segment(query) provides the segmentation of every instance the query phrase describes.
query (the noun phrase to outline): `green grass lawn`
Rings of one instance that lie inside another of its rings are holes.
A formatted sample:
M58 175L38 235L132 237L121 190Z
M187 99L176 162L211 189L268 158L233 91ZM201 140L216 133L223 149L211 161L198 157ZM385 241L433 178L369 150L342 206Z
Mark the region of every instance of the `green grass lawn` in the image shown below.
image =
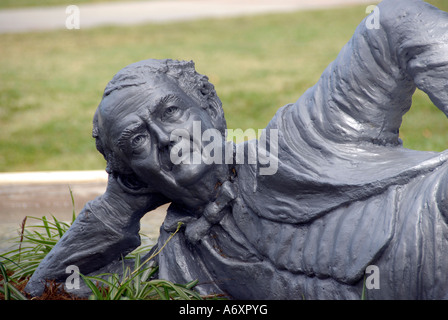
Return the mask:
M184 23L72 30L23 34L0 35L0 171L104 169L104 160L96 150L94 141L91 137L91 121L106 84L118 70L130 63L149 58L166 58L194 60L198 71L209 76L223 102L228 128L264 128L279 107L296 100L306 89L315 84L323 70L336 56L342 47L350 38L356 27L365 16L365 5L350 8L216 20L207 20ZM406 115L401 132L407 148L440 151L446 149L447 135L447 119L422 93L416 93L412 110ZM447 1L431 1L448 11Z

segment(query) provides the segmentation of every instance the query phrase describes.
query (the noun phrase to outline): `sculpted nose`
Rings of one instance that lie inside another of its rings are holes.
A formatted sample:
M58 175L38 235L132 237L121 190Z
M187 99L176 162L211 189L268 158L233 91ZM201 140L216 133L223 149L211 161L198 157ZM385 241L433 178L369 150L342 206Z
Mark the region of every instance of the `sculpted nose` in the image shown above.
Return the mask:
M169 145L170 145L170 133L165 130L162 128L157 127L153 127L152 129L153 133L157 139L160 148L161 147L165 147Z

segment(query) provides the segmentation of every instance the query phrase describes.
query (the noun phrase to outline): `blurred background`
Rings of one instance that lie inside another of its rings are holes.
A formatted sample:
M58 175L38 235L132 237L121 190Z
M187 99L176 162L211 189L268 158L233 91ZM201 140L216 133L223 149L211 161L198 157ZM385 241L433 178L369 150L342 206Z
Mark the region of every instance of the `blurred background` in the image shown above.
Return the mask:
M5 34L0 34L0 172L56 170L81 170L104 169L105 164L91 137L92 117L107 83L117 71L130 63L149 58L169 58L195 61L198 72L209 76L223 102L228 128L264 128L279 107L296 100L304 91L315 83L324 69L336 56L365 15L366 3L355 6L278 14L267 14L224 19L202 19L197 21L129 26L108 26L84 29L82 25L82 7L80 7L81 29ZM406 147L424 150L446 150L447 127L445 117L424 95L417 94L411 111L406 115L401 133ZM0 9L30 6L99 2L99 0L72 1L68 0L0 0ZM431 0L430 3L447 10L448 0Z
M60 24L64 25L66 17L65 6L76 4L80 9L80 29L58 28L54 30L0 33L0 173L20 172L105 170L105 162L97 151L91 135L93 115L107 83L115 73L128 64L148 58L169 58L195 61L198 72L209 76L223 102L228 128L263 129L279 107L297 100L304 91L315 84L323 71L353 34L356 27L366 15L366 7L376 1L354 1L339 5L337 0L314 0L315 6L298 9L264 11L256 10L257 6L275 3L275 1L227 1L227 4L253 6L255 14L250 13L219 16L219 12L195 19L179 19L175 21L141 22L137 24L117 25L111 22L95 27L83 27L83 6L112 4L119 1L83 0L0 0L0 25L2 14L34 10L51 11L56 5L62 14ZM448 129L446 117L420 92L416 92L412 109L405 117L401 133L405 148L439 151L447 148ZM34 198L32 189L21 190L21 197L15 197L17 212L0 203L0 224L8 221L8 215L20 222L27 208L16 204L27 199L34 204L45 195L52 194L48 189ZM77 212L81 209L84 202L102 191L104 182L90 194L86 185L76 189ZM49 208L42 204L39 213L54 214L61 208L71 214L71 206L56 204ZM157 1L139 1L145 3L168 4L172 14L188 1ZM0 202L11 201L13 186L6 184L0 191ZM427 0L444 11L448 11L448 0ZM226 0L194 1L197 10L211 3L226 3ZM65 204L71 201L67 185L55 188L64 193ZM301 0L288 0L289 4L300 4ZM123 10L120 18L131 18Z

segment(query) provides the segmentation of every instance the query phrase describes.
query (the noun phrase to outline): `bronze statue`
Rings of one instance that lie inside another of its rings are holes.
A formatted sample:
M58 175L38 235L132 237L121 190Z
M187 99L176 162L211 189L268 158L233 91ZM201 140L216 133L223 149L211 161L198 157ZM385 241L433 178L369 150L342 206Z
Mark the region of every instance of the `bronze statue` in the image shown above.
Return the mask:
M448 116L448 14L422 1L384 0L377 8L380 20L377 28L361 23L350 40L324 72L318 82L295 102L280 108L263 133L262 138L235 145L225 142L226 126L221 103L207 77L197 74L193 63L169 60L147 60L132 64L117 73L107 86L94 118L93 132L98 149L106 158L109 181L105 194L87 204L71 228L43 261L27 285L27 292L37 295L42 292L44 279L65 280L67 265L77 265L83 274L96 274L103 271L119 271L121 258L139 245L139 221L142 216L164 203L172 202L160 231L159 246L163 245L180 221L184 223L180 232L175 235L157 257L159 268L158 277L180 283L199 279L198 291L205 294L223 293L235 299L359 299L363 288L366 268L374 265L379 274L377 287L365 291L368 299L443 299L448 294L448 172L447 151L439 153L404 149L398 135L403 115L410 109L412 93L418 88L426 92L436 106Z

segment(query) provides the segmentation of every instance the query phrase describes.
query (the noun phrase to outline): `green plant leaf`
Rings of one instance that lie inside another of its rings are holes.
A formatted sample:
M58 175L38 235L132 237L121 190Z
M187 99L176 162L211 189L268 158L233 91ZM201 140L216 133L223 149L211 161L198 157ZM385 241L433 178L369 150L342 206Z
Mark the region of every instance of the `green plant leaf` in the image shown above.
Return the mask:
M71 224L73 224L75 222L76 218L75 203L73 193L71 188L69 185L69 189L72 205L72 219Z
M159 297L163 300L169 300L169 297L165 296L164 292L162 292L159 288L158 289L156 285L152 284L151 285L151 286L157 293Z
M7 283L9 290L12 294L12 296L14 299L15 300L28 300L19 290L10 283Z
M44 215L42 218L42 222L44 223L45 229L49 238L51 238L50 228L49 227L47 219Z
M81 274L81 276L83 280L91 291L92 291L93 295L90 296L89 299L94 298L94 300L103 300L103 295L99 288L88 278L92 278L93 277L88 277ZM102 278L101 280L103 280Z
M60 237L61 239L64 233L66 231L62 229L61 225L56 217L53 216L53 218L55 222L56 227L59 235L59 239Z

